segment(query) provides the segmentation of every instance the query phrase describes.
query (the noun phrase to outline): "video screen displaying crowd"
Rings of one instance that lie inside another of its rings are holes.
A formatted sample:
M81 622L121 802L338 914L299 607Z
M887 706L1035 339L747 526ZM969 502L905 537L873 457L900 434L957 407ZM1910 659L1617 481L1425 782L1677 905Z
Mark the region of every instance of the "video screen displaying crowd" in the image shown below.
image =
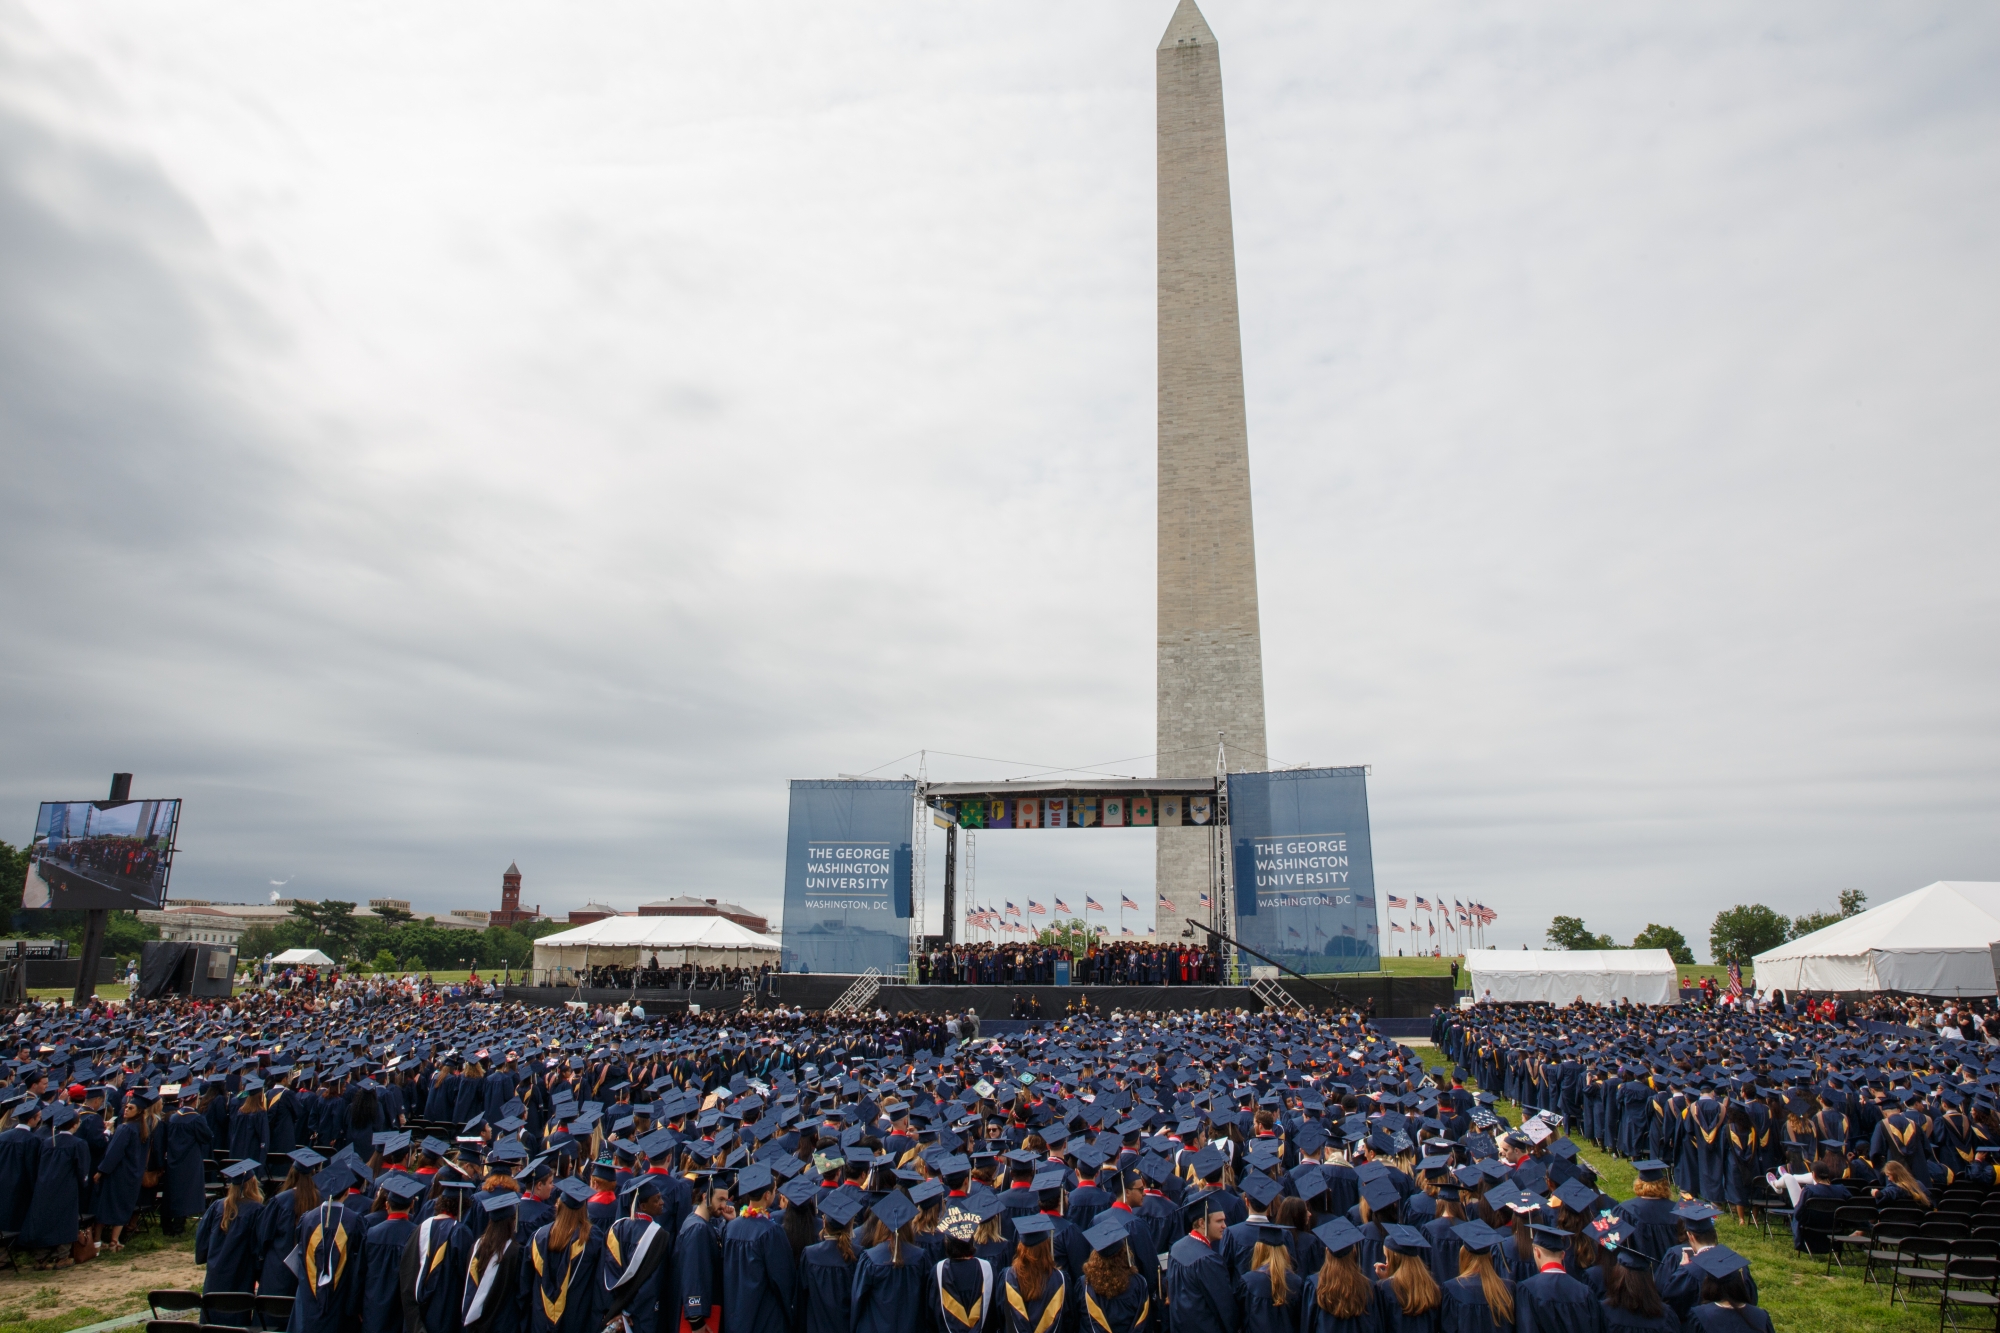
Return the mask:
M1045 944L967 944L915 954L919 984L1018 985L1055 985L1057 962L1070 962L1072 985L1222 985L1219 955L1193 947L1114 943L1093 945L1079 956L1073 950Z
M1716 1210L1603 1197L1579 1142L1541 1121L1510 1127L1448 1067L1431 1068L1351 1013L1077 1014L998 1037L946 1016L852 1017L746 1007L639 1023L602 1010L420 1002L392 986L361 1001L289 994L14 1016L15 1054L0 1102L0 1230L16 1233L16 1254L60 1267L87 1226L115 1248L137 1213L195 1235L207 1289L289 1298L296 1333L600 1333L1222 1333L1380 1333L1644 1327L1769 1330L1743 1259L1715 1241ZM1561 1017L1471 1015L1441 1031L1469 1063L1532 1100L1530 1045L1561 1054ZM1659 1030L1604 1014L1604 1035L1645 1048ZM1736 1045L1756 1030L1701 1030L1696 1049Z

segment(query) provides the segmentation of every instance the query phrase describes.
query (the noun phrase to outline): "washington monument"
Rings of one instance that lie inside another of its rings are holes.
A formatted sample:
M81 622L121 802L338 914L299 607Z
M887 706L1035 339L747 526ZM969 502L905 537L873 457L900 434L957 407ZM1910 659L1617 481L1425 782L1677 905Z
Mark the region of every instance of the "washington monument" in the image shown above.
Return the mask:
M1219 51L1214 35L1193 0L1181 0L1156 51L1157 176L1158 432L1157 774L1165 778L1214 775L1220 735L1230 771L1268 768L1245 404ZM1157 891L1173 905L1158 907L1161 937L1178 935L1183 917L1206 921L1215 915L1199 903L1211 884L1209 829L1161 826L1156 835Z

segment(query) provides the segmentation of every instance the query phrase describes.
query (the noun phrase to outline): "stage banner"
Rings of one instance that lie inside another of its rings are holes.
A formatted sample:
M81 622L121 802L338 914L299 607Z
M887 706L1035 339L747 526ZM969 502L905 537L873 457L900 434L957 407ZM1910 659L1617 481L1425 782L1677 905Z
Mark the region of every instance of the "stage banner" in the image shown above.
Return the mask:
M1229 774L1228 781L1228 832L1233 844L1233 871L1237 938L1247 946L1303 974L1376 970L1380 951L1364 767Z
M789 972L859 974L872 965L887 975L904 975L908 961L908 925L912 896L914 782L900 781L797 780L791 782L783 927L783 968Z

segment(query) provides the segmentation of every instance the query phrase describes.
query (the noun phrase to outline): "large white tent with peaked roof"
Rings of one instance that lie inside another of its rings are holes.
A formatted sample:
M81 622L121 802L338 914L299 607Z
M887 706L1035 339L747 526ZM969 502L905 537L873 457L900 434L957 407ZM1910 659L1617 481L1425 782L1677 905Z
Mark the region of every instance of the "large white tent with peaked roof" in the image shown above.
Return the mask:
M760 934L720 916L610 916L535 941L531 976L535 984L569 985L588 968L604 966L629 967L649 965L656 956L662 967L677 967L685 963L708 967L754 967L779 960L779 940Z
M1488 950L1469 950L1464 957L1472 998L1479 1002L1532 1002L1563 1006L1581 1000L1587 1004L1608 1005L1626 1002L1649 1005L1673 1004L1679 1001L1678 972L1671 956L1666 949L1578 950Z
M1755 956L1756 985L1788 991L1891 991L1940 996L1988 996L1997 993L1991 945L2000 941L2000 882L1938 881Z

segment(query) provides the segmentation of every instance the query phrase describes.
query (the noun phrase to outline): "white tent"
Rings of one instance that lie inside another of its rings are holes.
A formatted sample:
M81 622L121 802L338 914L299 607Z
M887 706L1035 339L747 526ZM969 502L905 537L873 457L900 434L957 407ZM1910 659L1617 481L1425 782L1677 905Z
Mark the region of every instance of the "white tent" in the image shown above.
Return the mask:
M333 960L316 949L296 948L279 953L272 958L272 964L276 966L332 966Z
M677 967L687 962L699 966L752 966L779 962L779 942L720 916L676 916L642 917L613 916L535 940L531 982L544 985L571 985L586 968L603 966L630 967L649 965L656 956L662 967Z
M1670 954L1665 949L1629 950L1471 950L1464 956L1469 988L1474 1001L1547 1003L1560 1006L1573 1003L1580 997L1589 1004L1631 1003L1657 1005L1679 1002L1678 972Z
M2000 882L1939 881L1755 956L1755 980L1759 987L1799 991L1897 991L1930 995L1983 996L1996 994L1995 969L1989 946L2000 939Z

